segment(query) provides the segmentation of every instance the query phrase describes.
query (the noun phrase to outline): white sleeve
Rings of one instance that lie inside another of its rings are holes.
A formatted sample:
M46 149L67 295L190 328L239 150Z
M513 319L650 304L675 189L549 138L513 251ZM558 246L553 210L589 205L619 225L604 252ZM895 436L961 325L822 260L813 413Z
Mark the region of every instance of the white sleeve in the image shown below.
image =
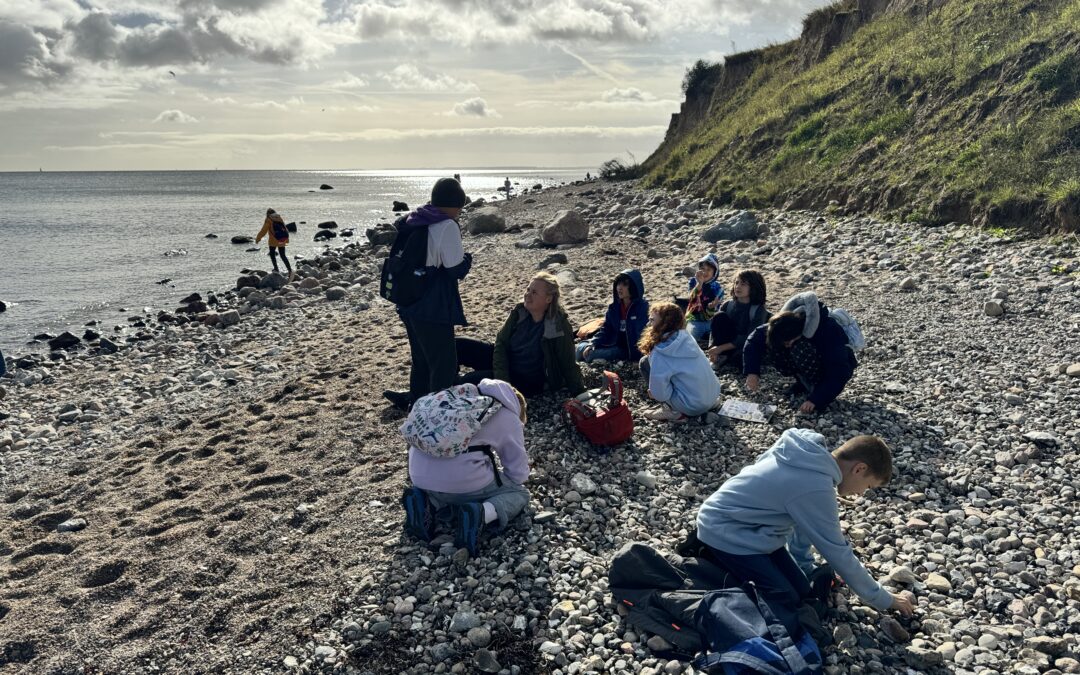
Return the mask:
M431 267L440 267L448 268L458 266L464 259L464 250L460 230L456 222L451 218L429 226L428 231L428 242L427 265Z

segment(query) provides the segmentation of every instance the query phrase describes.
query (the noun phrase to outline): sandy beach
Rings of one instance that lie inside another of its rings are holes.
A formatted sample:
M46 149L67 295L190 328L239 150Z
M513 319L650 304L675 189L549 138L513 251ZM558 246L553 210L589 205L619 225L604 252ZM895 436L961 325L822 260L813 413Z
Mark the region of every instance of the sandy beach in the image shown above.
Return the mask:
M895 450L897 473L891 484L841 508L845 531L871 572L891 587L915 592L918 612L898 630L845 590L838 594L828 624L836 642L825 649L829 674L881 672L1079 672L1080 551L1075 534L1080 395L1080 246L1075 237L1008 238L960 225L930 228L820 213L761 211L756 238L708 244L700 234L736 214L685 196L595 182L551 189L496 204L510 231L464 237L475 264L460 288L470 325L458 333L491 340L540 264L558 275L575 326L603 313L615 273L630 266L642 269L649 298L660 301L685 290L684 269L710 249L718 253L723 281L747 266L765 273L773 310L793 293L809 289L859 318L869 343L855 377L840 399L822 415L796 416L776 373L766 375L763 397L780 406L769 424L735 423L713 415L678 427L642 419L643 391L634 367L619 365L638 430L626 446L601 454L556 421L557 396L531 401L526 436L533 464L531 506L504 534L488 540L477 560L448 544L429 549L402 535L399 497L407 479L405 448L396 430L404 417L388 407L379 392L407 382L408 344L392 306L377 297L379 264L387 249L360 242L299 265L297 280L279 290L217 292L218 324L157 322L111 355L89 348L12 371L2 382L0 450L0 668L4 673L244 673L299 672L400 673L682 673L688 664L655 656L648 636L623 621L606 590L607 561L624 543L641 540L669 553L687 532L701 500L790 426L814 427L833 444L857 433L880 434ZM589 243L552 249L529 243L561 209L578 209L590 223ZM737 372L720 375L726 395L745 398ZM601 368L586 366L587 385L598 386Z

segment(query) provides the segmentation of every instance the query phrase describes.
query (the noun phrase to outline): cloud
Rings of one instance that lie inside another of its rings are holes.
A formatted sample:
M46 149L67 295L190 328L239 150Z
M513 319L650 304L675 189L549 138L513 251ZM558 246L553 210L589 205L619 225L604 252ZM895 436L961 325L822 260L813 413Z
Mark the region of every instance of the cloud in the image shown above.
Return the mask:
M495 109L489 108L486 100L477 96L455 104L451 110L443 114L455 116L491 118L502 117Z
M352 90L365 88L369 86L369 82L364 78L355 76L346 71L340 79L329 82L325 85L333 89L346 90Z
M585 138L618 139L655 137L664 133L667 127L662 125L615 127L585 126L535 127L420 128L400 129L375 128L344 132L330 132L318 131L263 134L251 133L216 133L198 134L171 132L136 132L120 131L103 133L102 138L117 139L128 137L141 140L130 145L138 147L218 147L237 142L276 144L286 142L309 143L372 142L392 142L410 139L467 138ZM51 145L44 149L51 151L92 152L102 149L124 149L128 144L113 143L106 145ZM150 144L140 139L159 138L158 143Z
M155 123L176 123L185 124L199 122L196 118L176 109L162 111L153 121Z
M655 96L649 93L634 87L629 87L625 88L616 88L610 89L602 93L601 100L608 103L617 102L648 102L656 100Z
M431 92L442 91L474 91L479 89L475 83L459 80L446 74L412 64L400 64L391 71L379 73L379 77L388 83L393 89Z
M245 108L255 109L284 111L288 111L288 106L279 102L271 100L266 100L264 101L252 102L244 104Z
M201 92L196 94L198 98L209 103L217 105L227 105L232 106L237 104L237 101L231 97L227 96L213 98Z

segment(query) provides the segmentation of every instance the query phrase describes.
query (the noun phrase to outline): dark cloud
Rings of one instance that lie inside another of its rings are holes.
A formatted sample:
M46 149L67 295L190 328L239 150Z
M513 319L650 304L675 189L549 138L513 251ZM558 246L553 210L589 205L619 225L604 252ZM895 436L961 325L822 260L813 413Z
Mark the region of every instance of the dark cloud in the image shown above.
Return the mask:
M16 86L47 81L62 76L67 68L52 62L48 48L49 36L43 32L37 32L26 26L0 19L0 84L7 86Z
M114 59L117 51L117 30L107 14L96 12L88 15L69 29L74 42L73 51L75 55L97 62Z

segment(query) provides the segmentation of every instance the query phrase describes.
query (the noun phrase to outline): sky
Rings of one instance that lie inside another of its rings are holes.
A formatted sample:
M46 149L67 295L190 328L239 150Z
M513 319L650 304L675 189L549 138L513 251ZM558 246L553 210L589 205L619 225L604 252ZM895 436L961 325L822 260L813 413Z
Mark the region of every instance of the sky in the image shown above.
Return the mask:
M698 59L721 61L725 55L797 37L803 16L826 2L809 0L0 0L0 170L384 169L461 167L594 167L611 158L643 160L656 148L681 101L680 84L686 69Z

